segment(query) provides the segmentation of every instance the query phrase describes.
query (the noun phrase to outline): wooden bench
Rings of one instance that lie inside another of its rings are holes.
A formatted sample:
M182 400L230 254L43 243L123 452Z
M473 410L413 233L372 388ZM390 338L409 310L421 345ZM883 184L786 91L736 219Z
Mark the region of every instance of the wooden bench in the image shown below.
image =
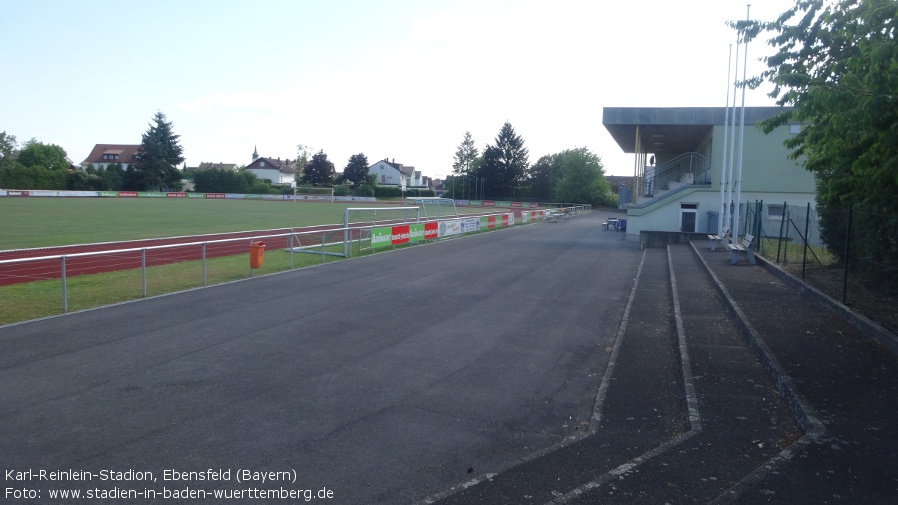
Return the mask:
M710 242L710 251L716 251L718 245L722 243L726 243L729 236L729 228L723 228L723 232L718 235L713 235L709 234L708 238Z
M737 264L740 253L744 253L751 264L756 264L753 248L753 235L746 234L741 242L742 243L727 243L726 245L730 252L729 260L731 264Z

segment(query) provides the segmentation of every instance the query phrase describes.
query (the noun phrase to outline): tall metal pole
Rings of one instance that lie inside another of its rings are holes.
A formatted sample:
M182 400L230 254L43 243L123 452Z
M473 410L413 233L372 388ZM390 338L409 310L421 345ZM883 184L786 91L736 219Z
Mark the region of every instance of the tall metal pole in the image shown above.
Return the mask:
M736 117L735 111L737 87L737 76L738 70L735 70L733 77L733 102L731 106L728 101L727 107L734 112L726 115L732 120L732 125L730 129L732 138L729 144L729 152L726 156L727 173L726 202L726 208L727 226L731 228L731 236L736 237L732 233L735 227L732 223L732 216L731 209L733 202L733 189L732 185L735 154L735 139ZM737 39L735 61L735 67L738 68L740 53L739 35L737 33Z
M741 177L743 165L744 141L745 119L745 106L746 84L745 84L747 72L747 41L745 41L745 54L743 60L743 80L741 84L742 89L740 123L740 143L738 155L736 176L734 184L736 193L735 220L735 231L733 235L734 239L738 236L739 226L739 203L741 199ZM747 4L747 12L746 21L749 21L750 4Z
M632 193L632 202L630 203L637 204L637 179L639 159L639 148L640 144L639 139L639 125L637 125L634 143L634 173Z
M720 219L718 229L718 233L722 233L722 230L727 222L728 210L728 206L726 200L726 193L725 189L728 184L726 166L729 129L729 100L730 96L729 91L730 88L729 83L731 71L732 57L732 44L730 44L729 51L727 77L727 91L725 113L725 120L724 137L721 160L720 197Z

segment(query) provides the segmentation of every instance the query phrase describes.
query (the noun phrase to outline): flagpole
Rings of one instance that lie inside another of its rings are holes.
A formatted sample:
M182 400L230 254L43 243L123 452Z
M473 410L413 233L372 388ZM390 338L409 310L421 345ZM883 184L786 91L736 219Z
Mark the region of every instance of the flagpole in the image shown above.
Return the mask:
M736 191L736 195L734 215L734 231L733 235L734 241L738 237L739 225L739 209L741 198L741 179L743 164L744 141L745 119L745 101L746 89L747 59L747 50L748 42L746 39L745 44L745 57L743 63L742 101L741 106L740 131L740 146L737 163L737 173L734 185ZM750 4L747 4L747 11L746 22L748 22L750 14Z
M729 128L729 81L731 72L732 58L732 43L729 47L727 79L727 91L725 113L724 137L721 161L720 194L720 218L717 233L721 234L724 227L726 227L729 206L726 203L726 193L725 189L728 185L727 174L726 168Z

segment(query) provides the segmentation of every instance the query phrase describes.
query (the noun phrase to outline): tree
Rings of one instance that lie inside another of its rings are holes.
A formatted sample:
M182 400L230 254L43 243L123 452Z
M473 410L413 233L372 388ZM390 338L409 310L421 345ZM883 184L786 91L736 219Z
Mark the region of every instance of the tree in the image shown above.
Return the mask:
M13 153L15 150L17 144L15 136L6 134L6 130L0 133L0 167L5 166L12 163Z
M252 184L242 174L235 171L217 169L213 169L197 170L194 175L195 191L203 193L247 193Z
M297 144L297 150L296 167L297 173L294 180L298 183L301 183L305 167L309 162L312 152L311 147L301 144Z
M832 252L843 256L844 221L837 217L850 206L878 217L866 221L877 224L866 230L859 228L857 242L866 256L862 264L870 265L869 278L896 287L898 283L898 246L892 238L898 233L898 198L898 108L898 2L882 0L843 0L836 2L820 0L801 0L772 22L749 22L731 23L748 41L765 32L772 35L768 42L778 52L764 60L768 67L754 83L766 80L775 86L770 94L779 105L792 106L763 123L765 133L794 120L802 125L800 132L785 142L793 159L802 159L805 168L816 175L818 190L817 199L823 237Z
M344 179L352 182L355 187L358 187L366 183L368 175L368 170L369 164L367 158L364 154L360 153L351 156L343 172L343 177Z
M559 202L598 205L604 205L610 195L610 186L604 176L604 169L600 158L585 148L575 148L555 155L557 160L560 177L555 188L555 200Z
M459 146L454 156L453 171L454 175L470 174L473 167L473 163L477 159L479 154L470 132L466 131L462 142Z
M559 166L559 155L555 154L542 156L529 170L530 193L531 197L551 201L554 197L555 186L559 177L560 170Z
M64 171L69 168L69 164L66 151L62 147L51 144L44 144L35 139L27 141L18 156L17 161L23 165L30 168L41 167L51 170Z
M524 185L526 175L529 163L528 158L528 151L524 146L524 141L515 131L511 124L506 121L495 140L495 146L487 145L484 150L483 164L479 166L476 176L486 178L485 186L491 195L508 197L515 196Z
M335 176L335 169L334 164L327 159L327 155L321 150L315 154L303 170L302 183L314 186L328 186L332 184Z
M179 144L180 136L173 133L172 122L166 122L166 116L161 112L157 112L153 119L155 124L151 123L149 129L142 135L142 141L137 153L137 157L134 168L142 189L180 188L181 175L176 166L184 162L183 149Z

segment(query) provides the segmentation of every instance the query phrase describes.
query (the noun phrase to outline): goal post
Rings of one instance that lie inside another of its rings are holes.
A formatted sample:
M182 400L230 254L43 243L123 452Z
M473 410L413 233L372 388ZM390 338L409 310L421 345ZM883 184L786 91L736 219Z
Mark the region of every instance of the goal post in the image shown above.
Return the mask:
M334 194L335 192L333 187L296 186L294 189L294 201L305 200L312 200L327 201L334 203L335 199Z
M419 222L421 219L420 208L415 206L393 206L391 207L350 207L345 209L343 222L344 234L344 255L349 257L350 231L350 226L358 225L361 239L362 228L367 228L370 236L370 228L379 225L394 225Z
M459 218L454 199L439 197L410 197L406 199L406 203L416 205L422 209L425 221L437 220L451 218Z

